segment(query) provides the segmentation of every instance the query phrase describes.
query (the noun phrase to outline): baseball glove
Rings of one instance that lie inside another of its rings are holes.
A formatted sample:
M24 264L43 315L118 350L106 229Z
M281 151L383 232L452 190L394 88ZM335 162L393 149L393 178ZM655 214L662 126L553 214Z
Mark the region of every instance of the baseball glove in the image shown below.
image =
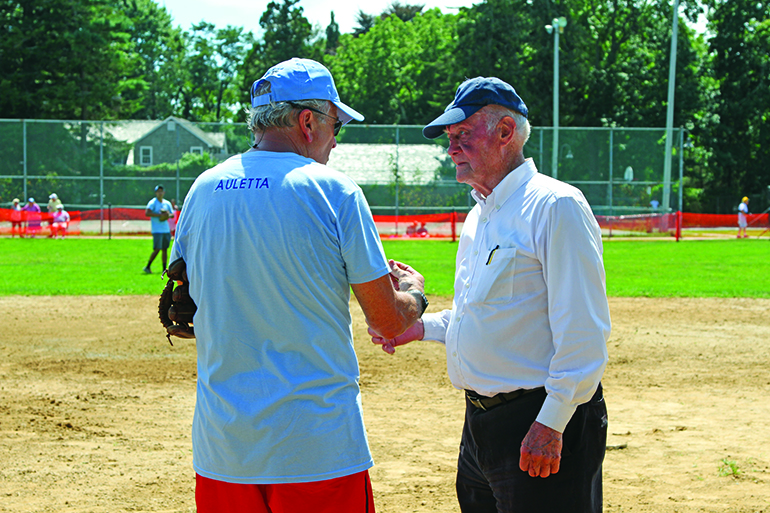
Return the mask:
M164 221L168 220L170 217L170 213L164 210L160 212L159 219L161 222Z
M197 307L189 294L189 282L186 270L186 265L183 259L179 258L170 264L166 272L169 279L160 296L158 310L160 321L167 332L167 338L172 346L171 336L188 339L195 338L194 330L192 323Z

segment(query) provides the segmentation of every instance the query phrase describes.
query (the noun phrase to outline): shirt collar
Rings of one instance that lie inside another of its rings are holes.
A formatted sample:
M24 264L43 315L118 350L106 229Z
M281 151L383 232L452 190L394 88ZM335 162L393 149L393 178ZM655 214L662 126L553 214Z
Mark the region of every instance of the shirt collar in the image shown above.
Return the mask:
M483 209L487 203L501 205L521 186L526 183L538 172L533 160L529 158L519 166L506 175L503 179L493 190L488 197L485 197L474 189L470 192L472 196Z

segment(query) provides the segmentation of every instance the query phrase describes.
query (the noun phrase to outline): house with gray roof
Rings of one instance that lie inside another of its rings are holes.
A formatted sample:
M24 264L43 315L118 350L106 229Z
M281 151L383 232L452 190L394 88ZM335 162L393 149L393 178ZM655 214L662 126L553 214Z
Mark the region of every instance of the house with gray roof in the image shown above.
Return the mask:
M130 149L123 163L130 165L152 166L162 163L174 162L185 153L195 153L199 154L208 153L216 160L220 161L225 160L229 155L225 133L216 131L208 132L196 124L181 118L171 116L162 121L132 121L113 124L105 127L112 137L129 145Z

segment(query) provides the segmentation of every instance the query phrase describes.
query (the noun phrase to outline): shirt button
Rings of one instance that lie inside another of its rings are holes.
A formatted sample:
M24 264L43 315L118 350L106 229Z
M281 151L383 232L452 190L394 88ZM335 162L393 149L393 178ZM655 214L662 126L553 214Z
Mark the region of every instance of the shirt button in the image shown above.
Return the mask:
M497 205L494 207L498 210L501 209L501 205Z
M473 252L473 255L476 256L480 253L476 250L476 251Z
M468 288L472 285L471 284L470 282L466 282L465 287Z
M486 218L485 216L482 220L483 223L486 223L488 220L487 216Z
M457 353L456 351L452 353L453 358L454 357L457 357Z

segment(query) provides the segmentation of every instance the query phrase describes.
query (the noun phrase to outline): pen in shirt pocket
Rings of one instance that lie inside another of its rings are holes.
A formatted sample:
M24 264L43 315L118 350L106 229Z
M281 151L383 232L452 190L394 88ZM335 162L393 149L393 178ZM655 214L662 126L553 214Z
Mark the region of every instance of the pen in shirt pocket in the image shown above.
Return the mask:
M486 262L486 265L490 265L490 263L491 263L496 251L498 250L500 246L498 245L493 249L492 249Z

